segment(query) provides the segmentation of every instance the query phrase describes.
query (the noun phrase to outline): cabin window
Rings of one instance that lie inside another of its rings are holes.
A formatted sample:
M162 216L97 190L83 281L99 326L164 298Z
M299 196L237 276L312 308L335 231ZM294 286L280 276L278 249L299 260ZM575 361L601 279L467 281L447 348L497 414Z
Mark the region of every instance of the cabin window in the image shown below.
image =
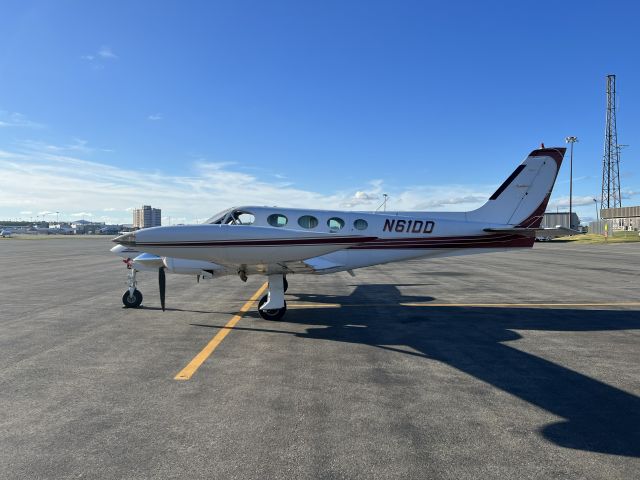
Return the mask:
M312 229L316 227L317 227L318 223L319 223L317 218L313 216L309 215L304 215L298 219L298 224L303 228L308 229Z
M345 222L341 219L336 217L332 217L327 221L327 225L328 225L331 232L336 232L340 230L344 227Z
M288 220L287 217L281 214L272 214L267 218L267 222L272 226L277 227L283 227L287 224Z
M368 223L366 220L362 219L358 219L354 221L354 228L358 230L364 230L368 227Z

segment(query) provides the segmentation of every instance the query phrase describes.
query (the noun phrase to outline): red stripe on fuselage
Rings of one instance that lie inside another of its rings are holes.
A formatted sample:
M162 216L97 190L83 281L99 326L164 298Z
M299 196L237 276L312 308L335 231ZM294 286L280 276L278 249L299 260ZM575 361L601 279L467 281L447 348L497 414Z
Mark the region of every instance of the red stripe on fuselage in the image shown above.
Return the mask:
M533 246L534 238L517 235L503 234L498 234L494 235L467 236L453 237L418 238L398 240L394 239L380 240L361 245L350 247L350 249L432 249L459 248L494 248L517 247L529 247Z
M338 236L330 238L311 238L289 239L275 239L265 240L261 239L251 240L228 240L206 241L200 240L168 242L136 242L137 247L151 246L176 247L216 247L239 246L243 247L260 246L301 246L330 244L341 245L348 245L356 243L361 243L375 240L379 237L341 237Z
M491 235L432 237L388 238L384 239L376 237L342 237L314 239L289 239L255 240L209 241L152 242L145 243L141 242L135 244L139 247L167 247L171 248L190 247L198 248L217 247L254 247L265 246L269 247L290 246L337 245L351 245L349 249L418 249L441 248L473 248L514 247L532 247L534 238L517 235L505 234L493 234ZM356 243L362 245L352 245Z

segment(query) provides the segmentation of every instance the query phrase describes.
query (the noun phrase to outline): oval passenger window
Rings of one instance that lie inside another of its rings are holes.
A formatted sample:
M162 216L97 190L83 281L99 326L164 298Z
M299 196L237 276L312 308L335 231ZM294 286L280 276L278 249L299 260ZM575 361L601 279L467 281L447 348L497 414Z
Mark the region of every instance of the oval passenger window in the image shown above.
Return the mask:
M284 227L287 223L288 220L287 217L281 214L272 214L267 218L267 222L272 226L277 227Z
M308 215L304 215L298 219L298 224L303 228L307 229L311 229L315 228L318 224L318 219L315 217Z
M368 226L368 224L366 220L362 219L358 219L354 221L354 228L358 230L365 230Z
M327 224L331 232L335 232L343 228L345 223L342 219L335 217L328 219Z

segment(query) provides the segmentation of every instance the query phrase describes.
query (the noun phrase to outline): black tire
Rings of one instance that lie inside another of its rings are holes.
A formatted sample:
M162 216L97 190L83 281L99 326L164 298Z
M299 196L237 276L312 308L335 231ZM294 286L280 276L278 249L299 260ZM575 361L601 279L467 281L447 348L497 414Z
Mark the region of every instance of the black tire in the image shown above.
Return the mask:
M287 292L288 288L288 282L285 276L283 279L283 288L284 292Z
M138 308L141 304L143 299L143 295L140 291L136 289L131 297L128 290L126 290L122 298L123 303L125 308Z
M259 303L258 311L261 317L266 320L277 321L281 319L285 315L287 307L286 306L286 300L283 308L277 309L262 310L261 308L267 301L269 295L264 295L261 299Z

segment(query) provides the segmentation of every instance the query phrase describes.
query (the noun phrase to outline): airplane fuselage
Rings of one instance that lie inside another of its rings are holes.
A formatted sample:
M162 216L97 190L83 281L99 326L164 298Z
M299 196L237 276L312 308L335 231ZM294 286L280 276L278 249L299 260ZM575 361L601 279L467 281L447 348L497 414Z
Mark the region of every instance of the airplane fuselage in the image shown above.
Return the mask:
M484 232L487 222L467 221L465 213L419 213L411 212L375 213L276 208L248 206L231 209L223 216L207 224L149 228L121 236L118 241L123 245L135 245L135 249L164 257L172 257L210 262L221 265L234 272L241 266L247 266L247 271L272 272L279 270L283 272L308 271L326 273L427 256L446 256L517 247L531 247L530 239L514 235ZM251 224L234 223L233 215L251 219Z

